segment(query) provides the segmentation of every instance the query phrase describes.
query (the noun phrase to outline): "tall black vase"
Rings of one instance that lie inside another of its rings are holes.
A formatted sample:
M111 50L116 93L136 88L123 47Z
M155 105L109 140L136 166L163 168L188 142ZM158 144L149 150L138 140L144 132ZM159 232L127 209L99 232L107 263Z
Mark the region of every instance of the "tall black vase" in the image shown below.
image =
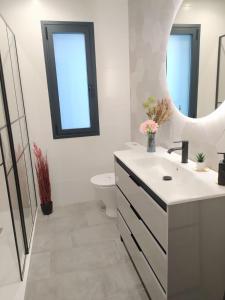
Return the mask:
M46 202L42 204L41 203L41 208L44 215L50 215L53 211L53 203L52 201L48 201Z

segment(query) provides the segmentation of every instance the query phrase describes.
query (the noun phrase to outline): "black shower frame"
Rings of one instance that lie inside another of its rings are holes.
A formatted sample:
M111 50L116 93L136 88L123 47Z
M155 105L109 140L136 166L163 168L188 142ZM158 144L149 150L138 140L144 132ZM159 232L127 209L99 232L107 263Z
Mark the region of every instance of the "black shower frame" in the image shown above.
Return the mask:
M6 184L8 198L10 210L10 212L12 224L14 236L16 249L17 257L19 267L19 271L21 282L23 279L23 271L21 267L21 263L19 253L18 243L17 238L15 226L14 216L13 211L11 198L9 186L8 180L6 167L5 162L5 158L2 143L1 133L0 135L0 146L2 157L2 163L0 166L3 166L5 176L5 180ZM0 60L1 62L1 58Z

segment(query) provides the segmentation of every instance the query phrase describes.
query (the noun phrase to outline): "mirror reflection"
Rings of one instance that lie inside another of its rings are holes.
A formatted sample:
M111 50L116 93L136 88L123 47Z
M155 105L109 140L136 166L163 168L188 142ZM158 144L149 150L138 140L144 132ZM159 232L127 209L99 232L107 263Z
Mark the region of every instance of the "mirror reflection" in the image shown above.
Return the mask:
M224 82L225 74L225 35L221 35L219 39L219 51L218 60L217 79L216 100L216 103L217 107L224 101L225 97L225 86Z
M167 55L167 77L170 94L177 108L185 115L194 118L203 117L213 112L225 99L225 87L224 83L225 79L225 0L198 0L192 1L184 0L174 22L169 39Z

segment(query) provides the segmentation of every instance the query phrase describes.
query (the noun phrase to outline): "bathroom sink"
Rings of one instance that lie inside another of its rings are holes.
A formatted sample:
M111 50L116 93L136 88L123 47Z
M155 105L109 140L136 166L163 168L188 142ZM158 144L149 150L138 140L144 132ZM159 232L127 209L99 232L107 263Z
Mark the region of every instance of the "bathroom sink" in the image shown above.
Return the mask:
M166 149L158 146L156 153L147 153L145 148L140 146L138 150L127 150L115 152L115 156L119 159L154 192L167 204L173 204L182 202L206 199L214 197L225 197L225 188L218 185L218 173L210 169L206 172L196 172L196 163L190 160L186 163L181 163L181 156L176 153L168 154ZM171 180L164 180L165 175L166 176L172 177Z
M145 177L154 190L161 191L169 198L177 199L185 197L192 198L199 194L210 194L210 189L206 182L202 181L199 177L199 173L193 170L185 169L186 164L184 165L178 162L175 162L165 157L154 155L154 156L135 159L133 161L133 165L138 169L145 173ZM165 175L171 177L170 180L164 180Z
M158 180L156 181L163 180L164 175L165 176L171 176L173 181L177 181L176 182L180 181L182 182L190 177L191 178L193 174L190 171L183 168L182 165L172 161L164 157L156 156L152 156L154 157L142 158L134 160L134 164L138 167L142 168L148 175L151 180Z

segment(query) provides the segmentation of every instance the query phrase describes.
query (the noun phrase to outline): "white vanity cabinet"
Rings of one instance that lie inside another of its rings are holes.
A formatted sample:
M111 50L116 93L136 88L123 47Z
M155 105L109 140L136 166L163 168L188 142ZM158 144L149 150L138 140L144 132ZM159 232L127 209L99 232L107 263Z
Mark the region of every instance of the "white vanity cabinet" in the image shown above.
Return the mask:
M151 300L223 300L225 288L225 197L220 197L199 201L190 201L170 205L161 199L134 172L129 169L129 165L115 157L115 169L117 190L118 226L123 243L149 295Z

